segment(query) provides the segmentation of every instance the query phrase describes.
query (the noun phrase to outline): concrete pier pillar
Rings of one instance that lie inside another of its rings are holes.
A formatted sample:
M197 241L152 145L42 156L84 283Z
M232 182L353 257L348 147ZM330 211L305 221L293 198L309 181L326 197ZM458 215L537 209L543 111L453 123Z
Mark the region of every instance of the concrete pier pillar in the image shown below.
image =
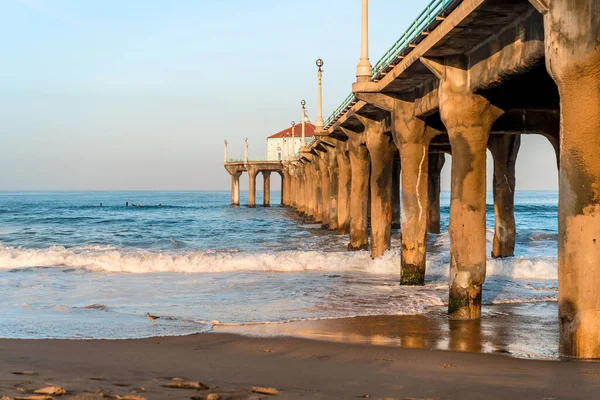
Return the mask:
M416 116L415 105L414 101L402 100L380 93L363 92L363 87L358 83L353 86L353 90L360 99L381 109L391 113L392 127L392 136L400 155L401 173L401 219L402 241L401 276L400 283L404 285L420 285L424 283L426 263L426 241L428 205L428 150L431 139L441 132L427 125L424 120Z
M490 135L488 142L488 148L493 157L494 165L493 190L494 202L495 224L495 232L493 241L492 258L510 257L514 255L516 232L516 227L514 213L515 166L521 139L520 135Z
M306 181L307 177L307 164L303 162L300 164L297 172L298 176L299 189L298 194L298 209L301 213L306 214L308 205L307 200L307 185Z
M414 103L396 100L393 107L393 135L401 157L401 195L402 203L401 208L402 250L401 273L400 284L405 285L420 285L424 283L426 268L426 242L428 207L429 144L432 138L440 132L426 125L424 120L414 116Z
M391 229L400 229L401 225L400 185L401 166L398 152L394 158L392 177L392 218Z
M544 18L545 27L546 67L559 88L561 115L559 201L559 278L560 352L562 356L580 358L595 359L600 358L600 160L600 47L600 2L593 0L551 0Z
M365 141L369 154L371 168L370 181L370 195L371 237L371 258L381 257L391 246L392 200L392 181L394 156L397 150L390 133L384 132L384 122L375 121L360 117L361 122L365 125Z
M299 187L298 170L297 164L294 164L292 168L291 169L291 181L292 191L291 206L296 209L299 207L298 200Z
M309 161L304 165L306 166L305 170L306 174L305 179L305 191L306 213L305 211L306 216L311 217L314 215L315 210L314 199L314 195L315 191L313 179L314 173L313 163Z
M256 177L258 173L256 170L248 168L249 184L248 205L251 209L252 208L256 207Z
M430 153L429 158L428 194L428 209L427 230L429 233L440 234L440 179L441 171L445 163L445 153Z
M306 164L307 166L306 173L307 171L306 180L306 195L307 209L306 216L311 217L314 215L315 206L314 203L314 192L315 192L313 179L314 173L313 163L311 161Z
M312 216L315 223L322 223L322 182L320 166L319 159L319 155L313 155L313 159L312 163L313 167L313 174L312 178L313 188L313 203L314 207Z
M291 179L289 169L289 165L282 170L281 176L281 205L290 205L291 189Z
M330 182L329 183L330 202L329 207L329 230L339 230L338 213L338 201L339 171L337 157L337 147L329 149L328 151L329 173Z
M262 171L263 179L263 206L266 207L270 207L270 190L271 172L269 171Z
M329 161L329 151L319 153L319 160L320 178L321 196L320 201L321 207L320 209L321 213L321 217L322 229L329 229L330 207L331 200L330 193L330 184Z
M445 76L441 81L439 90L440 114L449 136L452 152L451 197L449 232L450 240L450 272L449 313L451 318L460 319L479 318L481 313L481 293L486 274L486 151L491 126L503 112L490 104L485 98L470 91L467 68L463 59L446 59Z
M350 218L350 242L348 246L349 251L368 250L368 207L369 189L370 163L368 151L360 134L344 129L344 133L349 137L348 142L348 149L351 168Z
M234 205L239 206L240 202L240 196L239 179L241 175L241 172L237 172L231 175L232 179L231 194L231 204Z
M341 233L350 233L350 204L351 182L351 165L346 142L340 142L337 147L336 155L338 170L338 189L337 202L338 224L338 231Z

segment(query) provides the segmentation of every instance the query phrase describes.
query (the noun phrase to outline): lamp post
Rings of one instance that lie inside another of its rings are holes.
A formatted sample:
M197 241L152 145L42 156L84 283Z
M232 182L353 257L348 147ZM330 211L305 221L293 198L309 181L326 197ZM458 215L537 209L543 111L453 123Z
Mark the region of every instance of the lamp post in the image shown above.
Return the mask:
M249 162L248 161L248 139L246 136L245 141L245 163Z
M292 130L292 139L291 154L291 158L293 158L294 157L296 153L295 148L295 121L293 121L291 122Z
M224 140L224 162L226 163L228 162L228 158L227 151L228 141L226 140Z
M288 154L287 137L287 132L283 134L283 161L287 161Z
M368 51L368 0L362 0L362 21L361 44L361 52L359 64L357 66L357 71L356 75L357 79L357 82L367 82L371 80L373 71L369 60Z
M317 116L315 125L317 131L322 131L324 127L324 123L322 115L322 67L324 64L323 60L319 58L316 62L316 64L318 67L318 101Z
M302 130L301 143L301 147L303 147L306 145L305 140L305 129L306 115L305 104L306 106L306 102L304 99L301 101L302 109Z

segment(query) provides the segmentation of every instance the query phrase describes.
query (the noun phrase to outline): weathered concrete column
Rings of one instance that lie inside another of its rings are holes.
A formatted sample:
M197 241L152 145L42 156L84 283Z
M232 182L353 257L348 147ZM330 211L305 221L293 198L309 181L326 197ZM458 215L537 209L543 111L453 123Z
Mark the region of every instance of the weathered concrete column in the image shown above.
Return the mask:
M321 196L320 200L321 206L321 215L322 229L329 229L330 205L331 201L330 194L330 185L329 162L329 150L324 152L319 153L319 164L321 183L320 181L321 192Z
M284 205L289 205L290 189L289 168L289 164L284 167L284 168L281 174L281 204Z
M385 121L375 121L360 116L356 116L365 126L365 141L369 154L371 168L370 181L371 249L371 257L376 258L381 256L391 247L392 201L392 179L394 155L397 149L390 134L385 131Z
M297 171L299 188L297 198L298 196L298 209L301 213L306 214L307 210L306 190L306 182L307 166L305 162L299 164Z
M248 171L249 179L249 187L248 202L248 206L251 208L256 207L256 177L258 173L259 172L254 169L249 167L247 173Z
M315 191L313 182L314 170L312 161L308 161L305 165L305 191L306 213L305 211L306 216L311 217L313 216L315 211L314 196Z
M339 171L337 157L338 146L337 146L328 150L329 155L328 159L329 163L329 175L330 179L329 186L330 199L329 210L329 230L339 230L338 213Z
M338 218L338 231L341 233L350 233L350 207L351 181L351 165L346 142L340 142L337 147L336 156L338 168L338 175L339 179L338 184L337 206Z
M348 246L348 251L364 250L368 249L368 212L367 208L369 193L370 161L368 151L363 141L362 135L343 128L343 132L348 136L348 150L351 168L350 218L350 242Z
M240 202L240 194L239 183L239 179L242 173L240 172L235 172L235 173L231 175L232 179L231 194L231 204L239 206Z
M400 181L401 167L400 160L395 157L394 158L392 177L392 220L391 229L400 229L401 225L401 216L400 193Z
M316 224L322 222L322 182L320 166L318 155L313 155L313 159L312 163L313 167L312 171L313 171L312 181L313 185L313 195L314 213L312 216Z
M390 111L392 115L392 135L400 154L402 185L401 196L401 222L402 236L401 285L420 285L424 283L426 263L426 242L428 193L427 189L428 181L428 149L431 139L441 132L426 125L424 120L415 115L415 102L392 98L384 94L363 92L360 84L354 84L353 89L360 99L374 105L383 110Z
M427 231L431 233L440 234L440 198L441 184L440 179L441 171L445 163L445 153L429 153L429 167L428 190L428 208Z
M263 179L263 206L266 207L270 207L270 184L271 172L269 171L262 171Z
M298 200L299 186L299 182L297 173L298 167L297 169L297 164L294 164L290 170L292 193L291 198L291 206L296 209L298 209Z
M493 191L494 199L495 231L491 256L495 258L510 257L514 255L516 232L516 227L514 213L515 166L521 139L520 135L490 135L488 142L488 148L493 156L494 164Z
M560 352L563 356L581 358L600 358L600 158L600 36L600 2L593 0L551 0L545 18L546 67L559 88L561 113L559 199L559 263L558 268L559 282Z
M449 313L452 318L461 319L479 318L481 311L481 293L486 273L486 151L489 134L492 124L503 112L493 106L483 97L472 93L469 87L468 70L463 59L446 59L444 79L441 80L439 91L440 112L441 118L448 132L452 153L451 199L449 232L450 236L450 272Z

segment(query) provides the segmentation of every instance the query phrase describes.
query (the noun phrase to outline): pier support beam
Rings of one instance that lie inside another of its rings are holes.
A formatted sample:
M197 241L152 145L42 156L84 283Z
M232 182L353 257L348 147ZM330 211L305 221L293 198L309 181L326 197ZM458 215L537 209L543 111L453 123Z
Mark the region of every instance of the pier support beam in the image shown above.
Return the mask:
M270 190L271 172L269 171L262 171L263 179L263 206L266 207L270 207Z
M362 135L346 129L342 129L348 137L348 150L351 168L350 220L350 242L348 246L348 251L368 250L368 207L369 189L370 163L368 151L364 143Z
M559 88L561 112L559 205L559 290L560 352L562 356L593 359L600 358L600 279L600 161L600 62L600 2L593 0L551 0L545 19L546 67Z
M400 153L402 187L401 192L401 212L402 246L401 275L400 284L405 285L420 285L424 283L426 263L426 241L428 205L428 165L429 144L432 138L441 132L431 127L427 126L424 120L416 116L414 102L394 98L385 94L363 91L367 87L356 83L352 89L360 99L383 110L391 112L393 139Z
M338 184L337 208L338 216L338 231L346 234L350 232L350 205L351 183L351 167L349 155L346 142L340 142L337 146L336 156L337 160L339 181Z
M256 177L258 173L259 172L252 168L248 168L247 170L249 178L249 184L248 203L248 207L252 208L256 207Z
M516 236L516 226L514 212L515 168L517 156L521 141L521 135L490 135L488 142L488 148L493 157L494 165L493 187L495 222L495 232L493 242L492 257L497 258L510 257L514 255L515 242Z
M376 121L360 116L356 117L365 125L365 141L369 154L371 168L370 183L371 247L371 257L376 258L381 256L391 247L392 201L392 179L394 155L397 149L390 135L384 131L384 122Z
M322 229L329 230L330 206L331 201L330 194L330 184L329 161L329 151L323 151L318 156L319 160L320 178L321 196L320 200L321 206L321 217Z
M236 172L233 174L231 174L232 179L231 194L231 204L234 205L239 206L240 202L240 191L239 180L242 173L240 172Z
M400 193L400 182L401 166L398 152L396 157L395 157L393 165L392 180L392 220L391 229L400 229L401 225L401 216Z
M429 156L428 195L428 207L427 230L429 233L440 234L440 196L441 186L440 177L442 169L445 163L445 154L440 152L441 153L430 153Z
M451 318L460 319L479 318L481 313L481 293L486 273L486 152L489 134L492 124L503 112L489 103L484 97L471 92L468 82L468 69L463 58L446 58L445 67L439 90L440 115L449 135L452 153L451 201L449 230L450 238L450 274L449 313Z
M315 154L312 159L313 173L312 179L313 185L313 219L315 223L322 223L322 183L321 172L320 168L319 155Z
M315 202L316 198L315 175L316 173L314 168L314 164L312 160L312 154L309 161L306 164L306 198L307 208L306 215L312 218L315 214L316 207Z
M337 157L337 147L328 150L329 174L330 181L329 184L330 201L329 208L329 230L339 230L338 213L338 203L339 181L339 171Z

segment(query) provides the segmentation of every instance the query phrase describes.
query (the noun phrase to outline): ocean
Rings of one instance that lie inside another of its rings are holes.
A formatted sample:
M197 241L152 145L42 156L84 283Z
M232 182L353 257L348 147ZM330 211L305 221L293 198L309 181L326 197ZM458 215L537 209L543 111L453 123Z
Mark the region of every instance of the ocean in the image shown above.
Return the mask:
M449 213L449 192L441 192L442 234L429 236L426 285L420 287L402 287L398 285L400 269L400 232L393 232L393 249L380 259L372 260L368 252L346 252L347 236L323 230L291 209L279 205L279 192L273 191L270 208L231 207L229 191L199 192L0 192L0 338L120 339L189 334L210 331L215 323L236 325L376 315L413 315L443 312L447 303L448 286L449 240L447 232ZM517 240L515 257L501 260L488 259L487 279L484 288L484 316L493 314L496 306L515 303L535 311L536 305L557 302L557 192L521 192L516 193ZM488 255L491 250L494 220L492 195L488 192L487 225ZM152 325L144 315L148 312L161 317L158 324ZM140 207L126 207L126 202L144 205ZM248 193L242 193L243 204Z

